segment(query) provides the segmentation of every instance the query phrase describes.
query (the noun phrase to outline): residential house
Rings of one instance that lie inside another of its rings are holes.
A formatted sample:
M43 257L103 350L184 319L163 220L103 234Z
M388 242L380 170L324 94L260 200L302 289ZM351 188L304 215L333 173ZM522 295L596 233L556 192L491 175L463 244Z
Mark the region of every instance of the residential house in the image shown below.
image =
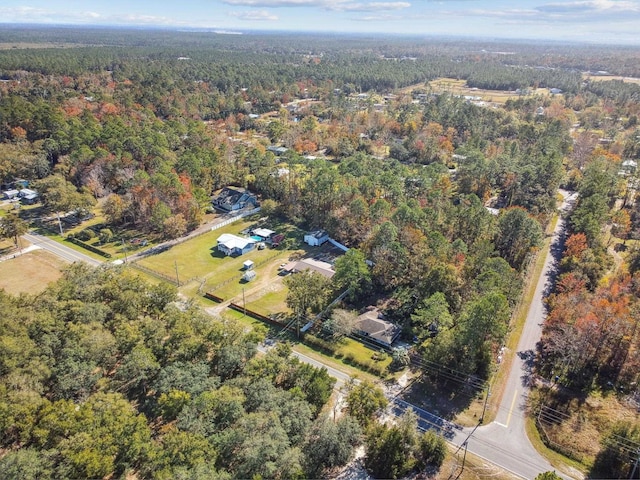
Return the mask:
M282 270L283 274L295 273L309 270L314 271L324 276L329 279L331 279L335 273L331 264L326 262L309 258L306 258L301 260L291 262L284 266Z
M326 231L322 230L316 230L318 231L310 232L304 235L304 242L311 246L319 246L325 243L329 239L329 235Z
M24 204L30 205L36 203L38 200L39 195L36 191L26 188L22 188L19 192L18 196L20 197L20 201Z
M267 150L273 153L277 156L279 156L287 152L288 148L280 146L274 146L272 145L267 147Z
M222 210L229 212L240 210L246 207L252 206L254 207L259 204L255 195L244 189L238 188L224 187L212 201L213 206Z
M19 196L19 191L14 189L10 189L12 190L7 190L3 192L3 197L8 200L16 198Z
M631 159L627 159L622 162L620 172L619 170L619 175L630 175L636 172L637 168L637 162Z
M254 249L257 240L250 238L244 238L231 234L224 233L217 240L217 249L229 256L238 256L248 252Z
M358 316L354 325L354 334L388 349L401 333L400 327L388 321L384 320L383 316L376 307L369 306L362 314Z

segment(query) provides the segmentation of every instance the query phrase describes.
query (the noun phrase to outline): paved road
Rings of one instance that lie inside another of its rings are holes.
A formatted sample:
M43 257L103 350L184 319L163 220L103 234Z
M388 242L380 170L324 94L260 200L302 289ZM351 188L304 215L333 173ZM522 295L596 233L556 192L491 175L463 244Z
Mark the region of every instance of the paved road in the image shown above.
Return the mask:
M541 472L556 470L532 447L525 430L527 393L531 376L531 369L537 343L541 337L542 327L546 314L544 299L553 281L556 262L560 257L565 229L565 219L561 216L553 234L550 251L546 253L544 268L538 280L532 302L511 368L495 421L488 425L471 428L460 428L431 413L397 399L392 399L392 411L396 414L401 414L408 409L412 409L418 416L419 428L423 429L430 428L438 430L453 444L464 448L465 444L468 451L512 473L515 478L533 479ZM577 195L563 192L565 199L561 207L561 212L565 213L571 209ZM576 478L582 477L576 473Z
M22 236L31 243L44 249L71 263L79 261L87 263L94 266L100 266L103 262L59 243L44 236L34 233L29 233Z
M561 216L553 233L550 250L547 254L543 270L538 280L533 298L518 345L495 421L489 425L479 427L468 440L468 450L510 471L519 477L530 479L542 472L555 469L532 446L525 432L527 394L531 379L531 370L537 343L540 339L546 313L544 299L553 283L553 278L556 263L560 256L566 227L564 215ZM565 199L561 206L561 214L567 213L572 207L577 195L563 192ZM461 445L469 434L470 428L455 434L454 441Z

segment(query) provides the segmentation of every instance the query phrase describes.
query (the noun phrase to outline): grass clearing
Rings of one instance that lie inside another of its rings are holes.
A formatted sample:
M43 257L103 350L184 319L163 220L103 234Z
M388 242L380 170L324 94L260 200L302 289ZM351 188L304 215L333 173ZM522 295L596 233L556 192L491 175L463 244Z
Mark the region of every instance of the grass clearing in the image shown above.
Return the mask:
M351 376L376 382L380 380L379 378L347 364L341 359L325 355L314 349L304 344L293 344L293 350L307 356L315 359L347 374Z
M473 97L478 101L482 101L491 103L504 104L507 100L520 98L524 95L517 94L513 91L495 90L489 90L477 88L472 88L467 86L466 80L462 79L446 78L442 77L427 83L434 93L447 93L454 95ZM549 90L545 88L538 88L536 89L530 89L530 93L523 96L550 96ZM415 89L425 88L425 84L417 84L402 89L401 92L406 93L410 93Z
M251 225L251 222L241 220L217 230L206 233L174 246L159 254L147 256L139 261L141 265L166 275L175 277L177 271L183 282L189 278L200 277L209 279L211 287L217 282L222 282L237 275L241 272L242 264L245 260L255 260L257 253L265 254L269 250L250 252L239 257L227 257L216 251L216 240L222 233L231 233L235 234ZM214 272L216 278L211 278Z
M622 81L626 83L631 83L640 84L640 78L634 77L630 77L611 75L592 75L587 73L583 73L583 79L593 81L610 81L615 80Z
M0 289L4 289L8 293L15 295L23 293L38 293L45 289L48 284L59 279L62 275L61 271L68 264L57 257L43 250L34 250L1 263L0 274Z

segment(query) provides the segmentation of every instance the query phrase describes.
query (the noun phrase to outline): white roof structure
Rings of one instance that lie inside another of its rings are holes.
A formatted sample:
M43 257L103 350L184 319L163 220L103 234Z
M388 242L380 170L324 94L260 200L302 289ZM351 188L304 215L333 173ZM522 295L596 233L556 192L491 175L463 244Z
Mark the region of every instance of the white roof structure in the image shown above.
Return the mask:
M223 244L226 248L231 249L237 248L241 250L245 249L249 244L255 244L256 240L249 238L245 238L239 237L235 235L225 233L220 236L217 240L217 244Z
M256 228L252 230L252 234L263 238L267 238L277 232L268 229L262 228Z

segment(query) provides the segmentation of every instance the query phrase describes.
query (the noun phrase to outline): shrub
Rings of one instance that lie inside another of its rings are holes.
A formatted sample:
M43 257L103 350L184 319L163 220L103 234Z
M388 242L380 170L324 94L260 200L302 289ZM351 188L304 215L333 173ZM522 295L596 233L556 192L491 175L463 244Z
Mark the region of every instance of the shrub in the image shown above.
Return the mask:
M96 237L96 233L91 229L87 228L77 233L76 237L80 240L84 241L88 241Z

